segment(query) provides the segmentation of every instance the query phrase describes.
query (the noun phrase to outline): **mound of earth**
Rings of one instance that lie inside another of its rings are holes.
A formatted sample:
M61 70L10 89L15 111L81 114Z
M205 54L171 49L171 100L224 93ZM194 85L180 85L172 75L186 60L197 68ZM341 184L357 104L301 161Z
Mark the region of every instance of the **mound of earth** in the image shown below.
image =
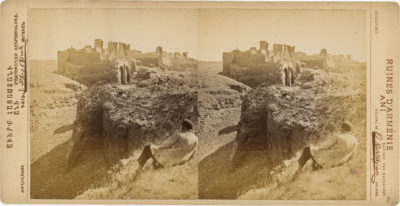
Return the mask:
M121 160L123 166L116 165L111 170L109 183L101 187L90 189L77 197L77 199L185 199L198 199L198 178L200 181L200 175L208 168L198 168L198 161L216 151L220 147L234 140L236 132L236 125L239 120L242 97L252 89L241 83L224 76L218 75L222 67L221 63L211 62L200 62L198 67L199 71L197 80L198 102L199 121L195 133L199 139L199 145L197 154L192 161L180 166L155 171L148 167L144 167L144 171L136 180L132 180L133 172L137 166L134 156Z
M170 71L162 72L156 69L148 68L139 72L131 85L119 85L111 83L105 84L100 82L85 90L82 94L76 93L79 100L75 99L75 104L71 105L68 110L61 110L63 107L54 107L45 113L57 112L58 116L45 121L53 121L55 126L64 125L58 122L71 115L73 117L68 128L57 129L58 133L66 133L65 130L69 131L69 135L64 143L51 147L49 152L39 157L31 166L31 197L36 199L59 198L65 199L73 198L91 188L99 188L109 181L109 175L110 167L120 159L136 155L135 151L140 151L144 144L153 143L159 143L180 126L180 121L186 118L190 119L197 125L198 120L196 75L189 72L176 72ZM197 180L197 174L190 171L190 175L181 177ZM181 172L198 170L189 165L189 168L183 167ZM167 176L162 180L169 181L171 177L175 180L176 174L171 172L171 176ZM196 195L190 190L185 189L185 197ZM130 173L130 167L126 167L125 173ZM45 84L43 89L50 89ZM59 109L63 113L58 113Z
M234 199L255 188L262 188L271 184L271 177L270 172L273 168L281 165L285 159L295 159L304 146L311 143L317 143L323 141L331 135L345 119L358 126L357 131L365 131L365 125L360 125L360 121L365 123L365 87L358 81L351 81L343 74L312 70L307 70L298 77L296 85L289 87L263 84L248 92L244 97L239 122L237 127L235 140L221 147L215 152L203 159L199 166L199 197L215 199ZM359 172L363 171L362 156L355 162L357 170L350 169ZM364 142L359 150L365 153L365 141L359 135L360 142ZM366 80L361 78L361 82Z
M67 157L71 165L77 160L80 154L91 150L91 146L100 141L104 146L106 158L111 165L121 159L127 157L135 151L147 144L151 143L159 143L166 138L174 131L180 127L180 124L183 119L191 119L196 125L198 116L197 103L196 78L196 74L173 72L162 72L155 70L150 70L147 72L138 72L138 76L131 85L122 85L111 83L96 86L95 85L84 92L79 100L77 108L77 117L74 123L73 135L69 144L69 150ZM147 78L143 78L142 73L146 73Z
M244 99L242 106L241 117L238 127L235 145L235 154L233 160L234 164L239 164L241 156L245 153L255 151L265 151L270 153L269 156L275 164L279 164L282 160L291 158L300 150L310 143L315 143L325 140L332 132L337 131L343 121L350 121L351 117L355 115L355 105L356 99L360 99L361 89L352 89L348 80L337 75L321 72L312 74L314 80L310 81L309 78L297 85L288 87L275 85L261 85L247 94Z
M200 122L198 131L199 145L197 156L201 159L217 150L220 147L232 141L235 137L236 127L240 117L240 108L242 103L243 97L251 88L243 84L225 76L217 74L222 70L222 64L219 62L199 62L198 86L199 98L198 96L199 118Z

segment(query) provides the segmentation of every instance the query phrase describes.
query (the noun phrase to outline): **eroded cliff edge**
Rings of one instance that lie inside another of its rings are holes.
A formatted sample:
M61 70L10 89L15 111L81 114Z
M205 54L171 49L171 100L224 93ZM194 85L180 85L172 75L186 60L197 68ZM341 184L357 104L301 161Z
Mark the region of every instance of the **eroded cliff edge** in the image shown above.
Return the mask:
M68 161L71 166L75 164L81 154L86 152L90 152L94 145L102 145L105 157L110 165L121 159L127 157L146 144L153 143L159 143L180 126L180 122L184 119L190 119L197 125L198 112L197 107L196 75L191 73L175 72L170 72L164 73L154 70L149 69L145 72L138 71L132 84L126 85L121 85L114 83L110 83L91 87L83 93L79 100L77 108L77 117L74 123L73 133L69 145L67 156Z
M302 149L309 144L321 142L327 138L338 129L342 121L353 121L356 111L355 109L357 104L365 104L365 95L360 87L352 87L351 82L346 78L338 74L311 70L300 75L295 85L290 86L270 85L263 84L248 93L245 97L242 105L241 116L234 145L233 164L237 166L246 154L256 153L264 155L272 161L273 165L279 164L283 160L292 158Z

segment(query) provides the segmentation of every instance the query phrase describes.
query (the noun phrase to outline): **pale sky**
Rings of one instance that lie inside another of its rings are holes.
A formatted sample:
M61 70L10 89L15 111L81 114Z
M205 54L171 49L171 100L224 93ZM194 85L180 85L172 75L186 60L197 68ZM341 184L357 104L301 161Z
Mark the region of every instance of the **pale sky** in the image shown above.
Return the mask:
M202 10L199 17L200 23L198 35L200 39L199 54L199 59L222 59L221 51L231 51L237 47L242 50L246 50L254 46L258 48L260 40L266 40L270 44L269 49L272 50L272 43L282 43L296 46L296 51L301 51L311 54L319 53L321 48L326 48L328 53L337 54L352 54L353 58L364 62L366 58L366 15L364 11L334 10L267 10L263 9L257 10L221 10L217 9L211 10Z
M56 50L63 50L71 46L79 49L87 45L92 45L95 38L103 38L106 47L108 41L120 41L132 44L130 48L145 51L153 51L157 45L163 46L165 51L188 51L190 56L202 60L222 61L222 52L238 48L244 51L253 46L258 47L260 39L268 41L272 50L272 43L283 43L296 46L296 51L303 51L309 54L319 53L321 48L326 48L331 54L351 54L355 60L366 61L366 15L364 11L352 10L277 10L211 9L63 9L31 9L30 14L30 53L31 59L56 59Z
M132 44L130 48L145 51L155 51L156 46L162 46L165 51L176 51L181 52L188 51L190 57L197 57L198 10L194 9L177 10L171 9L167 10L153 9L32 9L30 12L30 59L57 59L57 50L64 50L68 48L72 45L75 48L80 49L87 45L93 46L95 38L102 38L107 49L107 41L118 41Z

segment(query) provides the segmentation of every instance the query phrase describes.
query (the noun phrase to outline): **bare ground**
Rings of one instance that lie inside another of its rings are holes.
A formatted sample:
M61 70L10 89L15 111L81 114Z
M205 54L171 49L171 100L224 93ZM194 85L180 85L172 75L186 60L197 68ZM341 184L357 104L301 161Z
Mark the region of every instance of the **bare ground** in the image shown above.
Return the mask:
M80 194L79 199L191 199L201 198L214 199L289 199L360 199L365 198L365 122L361 121L355 125L355 135L359 140L358 156L345 165L340 167L315 172L311 171L305 171L292 183L271 190L268 174L271 169L267 158L261 153L253 157L245 157L254 160L243 166L241 170L232 170L230 166L230 160L232 152L232 142L236 135L236 126L239 121L240 115L241 97L246 91L238 92L236 87L230 85L242 85L231 79L217 74L223 69L221 63L206 62L200 62L199 67L199 103L200 120L197 134L200 142L197 157L190 163L182 166L168 169L156 170L147 167L138 180L132 181L131 177L135 167L135 161L130 160L119 173L119 179L110 181L107 174L108 168L101 153L101 145L94 143L92 150L85 154L75 168L71 169L67 167L65 157L68 140L71 135L71 127L76 115L76 100L72 99L81 92L74 86L76 82L53 73L55 69L55 62L42 63L39 77L31 77L31 83L37 82L31 86L31 91L40 95L31 97L31 101L37 99L31 105L40 104L31 116L31 161L36 160L32 163L31 172L31 184L32 198L73 198ZM358 80L353 82L355 88L365 81L365 74L356 72L347 76ZM68 81L57 86L52 83ZM55 103L60 97L62 103ZM48 89L60 88L54 91ZM43 77L49 80L38 79ZM48 99L54 96L56 99Z
M30 135L31 143L30 147L31 155L31 185L31 197L43 199L50 198L72 198L92 185L94 185L104 180L106 172L104 158L101 152L101 144L94 142L90 151L82 155L82 161L78 162L75 168L68 168L66 160L66 154L68 146L68 141L72 134L72 129L76 114L76 107L77 99L82 90L86 87L76 82L53 72L56 70L56 61L31 61L30 91L30 105L31 109L30 120Z
M75 119L76 113L76 105L77 99L82 90L86 88L85 86L63 76L55 73L57 66L56 61L31 61L30 66L31 71L29 79L30 83L30 123L31 155L31 161L35 161L37 158L53 149L57 145L63 143L69 139L72 133L72 125Z
M119 171L112 175L112 178L101 187L89 189L84 193L78 196L77 199L197 199L199 195L198 192L198 173L199 171L198 164L200 160L215 151L221 146L230 142L234 139L236 131L236 125L240 116L240 108L241 102L240 97L248 87L229 78L217 74L222 67L221 63L200 63L198 68L199 72L198 78L199 84L199 124L195 131L199 139L199 147L196 157L190 162L184 165L176 167L157 170L152 169L149 165L145 167L144 171L136 178L133 178L137 167L136 158L132 157L120 162L127 162L125 166Z

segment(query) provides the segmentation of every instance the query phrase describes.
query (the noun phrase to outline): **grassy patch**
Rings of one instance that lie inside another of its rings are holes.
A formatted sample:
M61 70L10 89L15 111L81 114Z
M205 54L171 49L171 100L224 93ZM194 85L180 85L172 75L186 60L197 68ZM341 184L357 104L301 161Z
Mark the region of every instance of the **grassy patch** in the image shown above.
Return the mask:
M77 197L77 199L197 199L197 167L191 162L187 164L175 167L155 170L150 166L145 167L138 177L135 178L135 172L137 172L137 163L135 160L131 160L122 170L114 174L113 177L108 180L102 188L90 189Z

